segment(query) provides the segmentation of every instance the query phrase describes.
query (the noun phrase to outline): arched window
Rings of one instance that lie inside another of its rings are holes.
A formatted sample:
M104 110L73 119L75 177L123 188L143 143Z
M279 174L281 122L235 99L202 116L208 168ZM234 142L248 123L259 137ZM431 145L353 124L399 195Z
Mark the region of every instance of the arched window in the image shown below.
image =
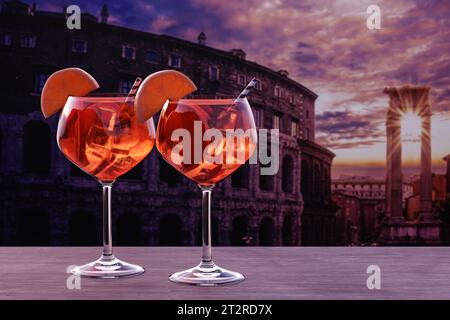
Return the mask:
M246 163L237 169L232 175L232 187L243 188L249 188L249 179L250 167L248 163Z
M262 175L260 171L259 176L259 184L260 190L267 191L273 191L274 187L274 175ZM269 167L269 165L264 165L260 164L261 167Z
M2 168L2 158L3 152L2 147L3 147L2 143L3 139L2 134L2 129L0 126L0 172Z
M182 222L178 215L174 214L169 214L162 217L159 223L159 245L164 246L178 246L183 245L183 235Z
M79 211L72 214L69 221L69 241L70 245L75 246L93 246L98 245L98 238L97 223L95 215L89 212L83 211Z
M241 215L234 218L232 224L232 228L230 240L232 246L243 246L247 245L246 239L249 237L249 222L247 216L245 216Z
M329 190L330 182L328 178L327 168L325 166L323 169L322 187L322 193L325 198L328 198L329 194Z
M311 194L311 175L310 168L309 164L307 160L302 160L301 171L301 191L305 199L309 198Z
M166 182L169 188L170 187L176 187L180 180L180 177L181 173L180 173L163 159L162 157L159 157L159 180L162 182Z
M286 155L283 157L282 168L282 190L287 193L293 193L294 170L294 165L292 157L290 155Z
M284 218L283 222L282 233L282 245L285 246L290 246L294 245L293 236L293 229L292 216L287 214Z
M27 123L24 128L23 149L23 165L25 173L48 174L50 170L51 152L50 133L50 129L48 125L42 121L32 120Z
M117 226L115 239L118 246L137 246L144 245L143 240L142 223L141 218L136 214L130 213L126 213L119 216L116 225Z
M314 165L313 176L313 190L314 196L319 197L323 196L322 195L322 191L321 187L322 185L321 180L322 178L320 168L318 164Z
M271 164L262 164L261 162L260 166L259 175L259 186L260 190L267 191L273 191L274 187L274 175L265 175L261 174L261 168L270 167ZM268 143L268 147L267 145L266 153L269 158L271 157L271 146L269 142Z
M274 224L273 219L269 217L264 217L261 221L259 232L259 242L260 246L273 246L275 242Z
M42 209L40 208L24 209L20 213L17 234L18 241L19 245L26 246L46 246L50 245L49 224L49 219L47 213Z

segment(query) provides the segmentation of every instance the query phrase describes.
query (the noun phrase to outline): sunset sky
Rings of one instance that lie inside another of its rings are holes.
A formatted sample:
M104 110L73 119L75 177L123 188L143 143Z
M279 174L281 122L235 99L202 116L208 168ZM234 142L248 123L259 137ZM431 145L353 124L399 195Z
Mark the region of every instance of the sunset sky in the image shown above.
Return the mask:
M382 92L384 87L405 84L424 84L432 86L432 144L434 165L443 165L442 157L450 152L450 1L403 0L387 1L275 0L271 1L251 0L186 0L180 1L160 0L115 1L109 5L110 23L151 32L166 34L194 41L201 30L207 34L207 45L226 50L241 48L246 51L248 59L275 69L287 69L291 77L311 89L319 95L316 106L317 131L316 140L336 153L335 165L383 166L385 158L385 140L384 119L388 99ZM37 1L38 9L60 11L63 5L78 4L82 10L98 15L105 0L53 1ZM366 8L373 3L380 6L382 15L381 30L368 30L366 26ZM408 150L418 149L412 145Z

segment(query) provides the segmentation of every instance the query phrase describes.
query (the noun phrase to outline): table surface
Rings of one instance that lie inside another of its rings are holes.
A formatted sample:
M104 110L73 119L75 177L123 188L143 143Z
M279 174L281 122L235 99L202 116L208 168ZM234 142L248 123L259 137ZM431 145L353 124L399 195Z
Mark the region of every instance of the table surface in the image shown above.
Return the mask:
M120 259L146 267L145 274L136 277L117 279L100 279L80 278L80 289L67 289L66 281L71 275L65 272L69 266L88 262L97 258L101 248L87 247L1 247L0 252L0 299L156 299L160 300L209 299L427 299L450 299L450 248L440 247L305 247L213 247L214 260L220 266L243 273L246 277L246 281L234 285L218 287L196 287L171 283L167 278L171 273L193 266L199 261L200 247L115 247L115 254ZM368 290L366 283L369 276L366 269L371 265L379 265L381 273L381 290Z

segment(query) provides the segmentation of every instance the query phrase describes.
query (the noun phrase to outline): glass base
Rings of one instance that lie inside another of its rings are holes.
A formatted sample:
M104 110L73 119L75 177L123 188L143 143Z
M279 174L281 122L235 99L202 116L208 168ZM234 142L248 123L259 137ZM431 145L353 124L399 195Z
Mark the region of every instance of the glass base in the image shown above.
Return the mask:
M144 273L144 268L140 266L127 263L120 260L116 258L113 255L108 257L104 256L93 262L86 264L82 266L78 266L71 270L71 273L78 276L98 278L116 278L136 276Z
M197 266L193 268L175 273L169 277L172 282L191 285L204 286L212 286L227 285L241 282L246 279L242 274L224 269L219 267L212 262L208 264L201 263Z

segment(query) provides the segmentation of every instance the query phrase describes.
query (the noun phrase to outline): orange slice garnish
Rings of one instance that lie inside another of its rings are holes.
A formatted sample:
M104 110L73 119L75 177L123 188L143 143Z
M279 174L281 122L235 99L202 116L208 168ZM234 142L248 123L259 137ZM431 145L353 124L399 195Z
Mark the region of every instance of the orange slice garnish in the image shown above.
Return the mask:
M53 73L47 80L43 88L41 96L41 111L46 119L58 111L63 108L69 96L83 96L100 87L97 82L90 74L83 70L78 68L66 68Z
M163 70L150 75L143 81L138 90L135 99L135 105L136 113L140 121L144 122L145 121L161 110L167 100L177 100L197 90L197 88L190 78L180 72L173 70Z

